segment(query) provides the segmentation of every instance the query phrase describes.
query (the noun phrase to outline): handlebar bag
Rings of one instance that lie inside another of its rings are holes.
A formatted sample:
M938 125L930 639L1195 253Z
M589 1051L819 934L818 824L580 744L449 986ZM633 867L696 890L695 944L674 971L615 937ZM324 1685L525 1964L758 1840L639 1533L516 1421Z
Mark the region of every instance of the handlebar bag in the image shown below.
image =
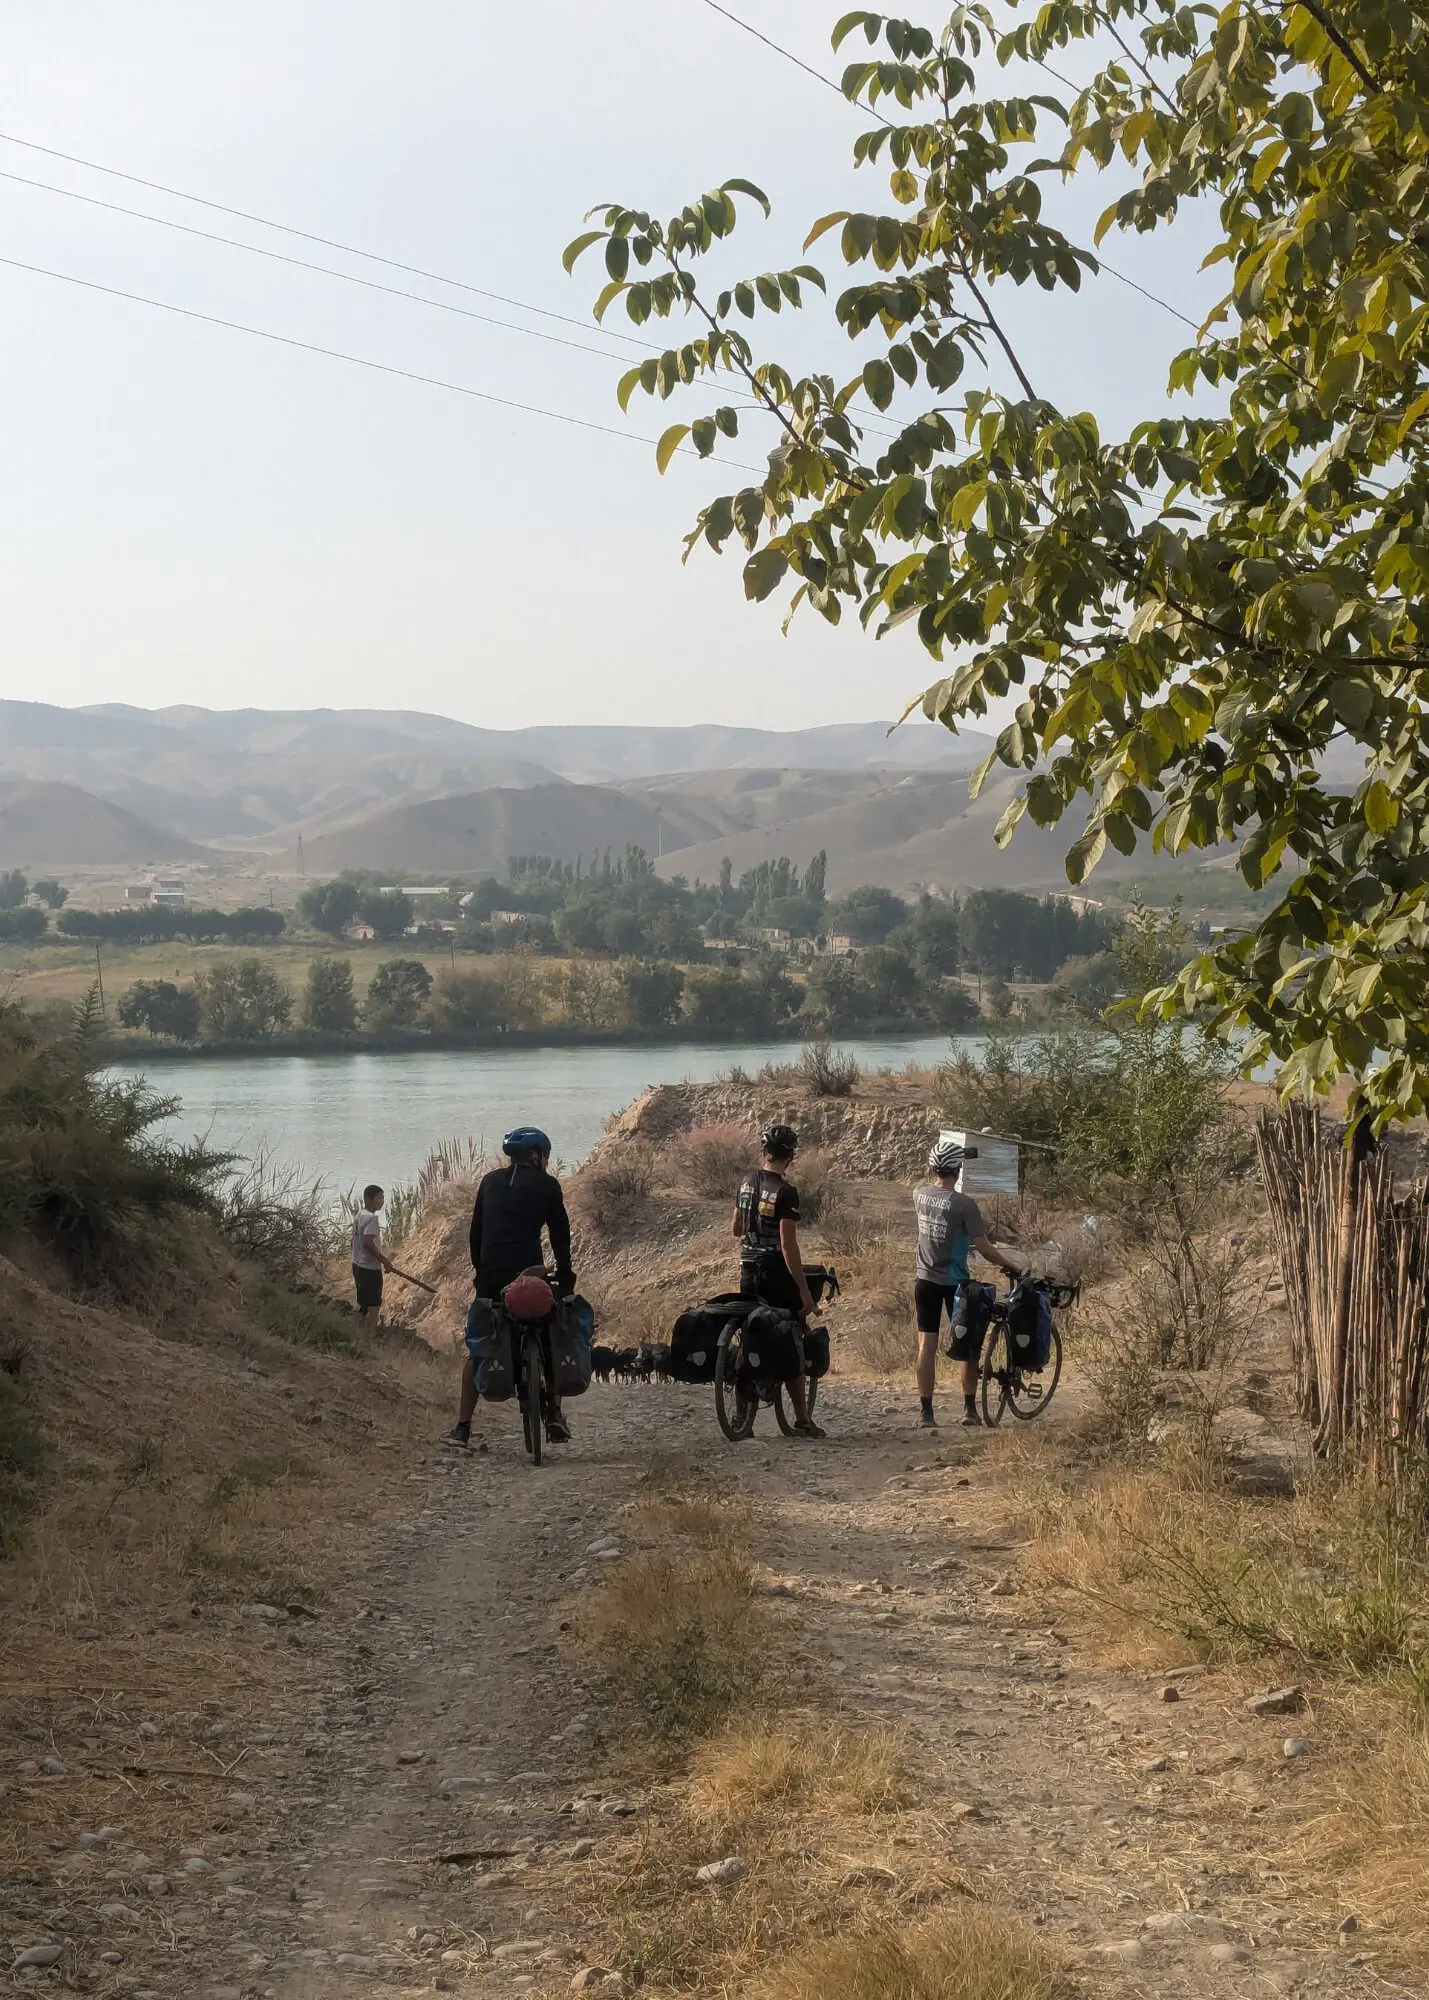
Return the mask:
M595 1321L594 1311L587 1300L577 1295L571 1299L560 1301L551 1317L549 1337L553 1384L556 1394L562 1398L582 1395L588 1387L592 1376L592 1346Z
M510 1399L515 1392L515 1372L510 1322L491 1300L474 1299L467 1313L466 1342L477 1392L483 1399L494 1402Z

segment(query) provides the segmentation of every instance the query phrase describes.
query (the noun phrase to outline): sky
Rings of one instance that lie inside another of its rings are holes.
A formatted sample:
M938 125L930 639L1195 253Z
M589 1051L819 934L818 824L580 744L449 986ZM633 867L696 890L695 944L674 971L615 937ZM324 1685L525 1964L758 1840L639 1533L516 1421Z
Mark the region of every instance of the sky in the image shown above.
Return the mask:
M520 11L429 0L251 0L240 10L158 0L73 0L63 8L7 9L0 44L0 169L516 322L509 332L0 178L0 530L0 693L47 702L423 708L498 728L550 721L810 725L894 715L938 672L906 629L877 644L851 618L836 632L804 613L781 638L782 603L746 604L736 552L681 561L683 536L704 500L745 480L680 457L661 479L648 442L682 409L635 400L622 419L614 385L637 351L603 336L588 316L601 274L593 257L566 278L560 252L599 200L670 210L729 175L749 176L775 201L772 223L751 221L730 246L730 277L799 260L808 223L835 207L885 207L885 175L851 168L856 110L697 0L543 0ZM1007 290L1005 310L1037 389L1117 430L1164 409L1165 364L1189 330L1105 275L1076 298ZM581 328L413 278L45 156L14 139L67 152L589 323ZM17 261L610 427L610 436L266 341L13 267ZM1193 315L1216 295L1197 265L1194 223L1166 237L1107 240L1108 257ZM732 8L824 73L839 74L828 36L843 0L732 0ZM770 323L769 352L852 376L863 357L826 316ZM1049 207L1083 242L1114 188L1049 185ZM758 466L773 440L756 431L730 453ZM533 337L536 328L600 351L589 354ZM830 236L812 258L841 271Z

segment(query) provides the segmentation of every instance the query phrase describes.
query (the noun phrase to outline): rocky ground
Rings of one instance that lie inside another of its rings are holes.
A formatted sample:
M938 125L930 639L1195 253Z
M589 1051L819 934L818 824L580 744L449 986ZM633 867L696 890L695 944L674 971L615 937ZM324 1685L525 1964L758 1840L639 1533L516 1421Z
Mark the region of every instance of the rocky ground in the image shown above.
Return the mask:
M795 1864L853 1920L983 1899L1036 1927L1084 1994L1186 2000L1213 1996L1409 1994L1352 1910L1301 1898L1280 1864L1304 1811L1317 1751L1314 1706L1253 1714L1250 1684L1188 1670L1154 1675L1102 1667L1085 1633L1055 1625L1023 1577L1026 1460L982 1434L914 1432L906 1391L832 1377L822 1406L830 1437L821 1447L785 1442L764 1414L755 1440L732 1448L717 1433L710 1391L674 1387L594 1390L572 1411L575 1443L532 1470L511 1408L482 1413L487 1452L417 1451L406 1476L411 1507L311 1616L250 1606L229 1666L216 1644L207 1699L173 1698L160 1675L119 1692L104 1657L85 1652L47 1710L43 1739L8 1745L0 1812L42 1795L53 1866L0 1872L0 1939L15 1957L0 1992L126 1994L132 2000L312 2000L609 1989L613 1908L658 1857L675 1924L703 1921L710 1898L748 1897L747 1858L700 1845L682 1805L681 1781L613 1725L606 1689L571 1639L581 1601L638 1552L637 1484L653 1465L695 1468L722 1502L751 1509L762 1580L781 1621L799 1697L789 1728L901 1731L917 1792L906 1808L811 1836ZM171 1793L174 1839L137 1849L125 1806ZM1050 1437L1076 1407L1074 1378L1045 1421ZM729 1859L729 1883L699 1881L699 1868ZM100 1795L85 1779L100 1766L114 1779ZM727 1991L717 1967L700 1991Z

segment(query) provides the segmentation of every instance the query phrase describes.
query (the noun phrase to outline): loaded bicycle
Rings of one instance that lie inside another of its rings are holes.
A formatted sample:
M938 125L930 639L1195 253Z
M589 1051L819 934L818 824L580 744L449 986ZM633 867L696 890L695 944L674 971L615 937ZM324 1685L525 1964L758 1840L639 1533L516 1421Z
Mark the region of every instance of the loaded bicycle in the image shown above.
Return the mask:
M829 1368L829 1341L826 1329L801 1323L797 1318L749 1299L718 1301L725 1311L712 1358L716 1415L722 1432L733 1443L752 1437L760 1407L772 1407L778 1427L785 1436L794 1436L796 1419L787 1383L798 1373L804 1376L807 1414L813 1417L820 1381ZM805 1266L805 1277L816 1305L827 1296L831 1300L840 1290L836 1272L830 1266Z
M1045 1412L1059 1384L1063 1357L1062 1338L1052 1314L1078 1302L1081 1285L1023 1278L1015 1281L1007 1294L990 1301L988 1330L981 1363L980 1400L984 1423L995 1428L1009 1410L1018 1421L1032 1421Z

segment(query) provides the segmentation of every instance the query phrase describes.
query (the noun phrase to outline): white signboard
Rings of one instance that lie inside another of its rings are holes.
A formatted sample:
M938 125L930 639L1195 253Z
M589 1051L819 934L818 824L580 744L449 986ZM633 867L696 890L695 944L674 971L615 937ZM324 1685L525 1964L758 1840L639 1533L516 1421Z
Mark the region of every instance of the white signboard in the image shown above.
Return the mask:
M988 1194L1005 1194L1016 1196L1019 1192L1019 1164L1017 1144L1011 1140L974 1131L945 1130L939 1134L941 1140L961 1145L967 1153L977 1155L967 1159L959 1184L960 1190L971 1195Z

